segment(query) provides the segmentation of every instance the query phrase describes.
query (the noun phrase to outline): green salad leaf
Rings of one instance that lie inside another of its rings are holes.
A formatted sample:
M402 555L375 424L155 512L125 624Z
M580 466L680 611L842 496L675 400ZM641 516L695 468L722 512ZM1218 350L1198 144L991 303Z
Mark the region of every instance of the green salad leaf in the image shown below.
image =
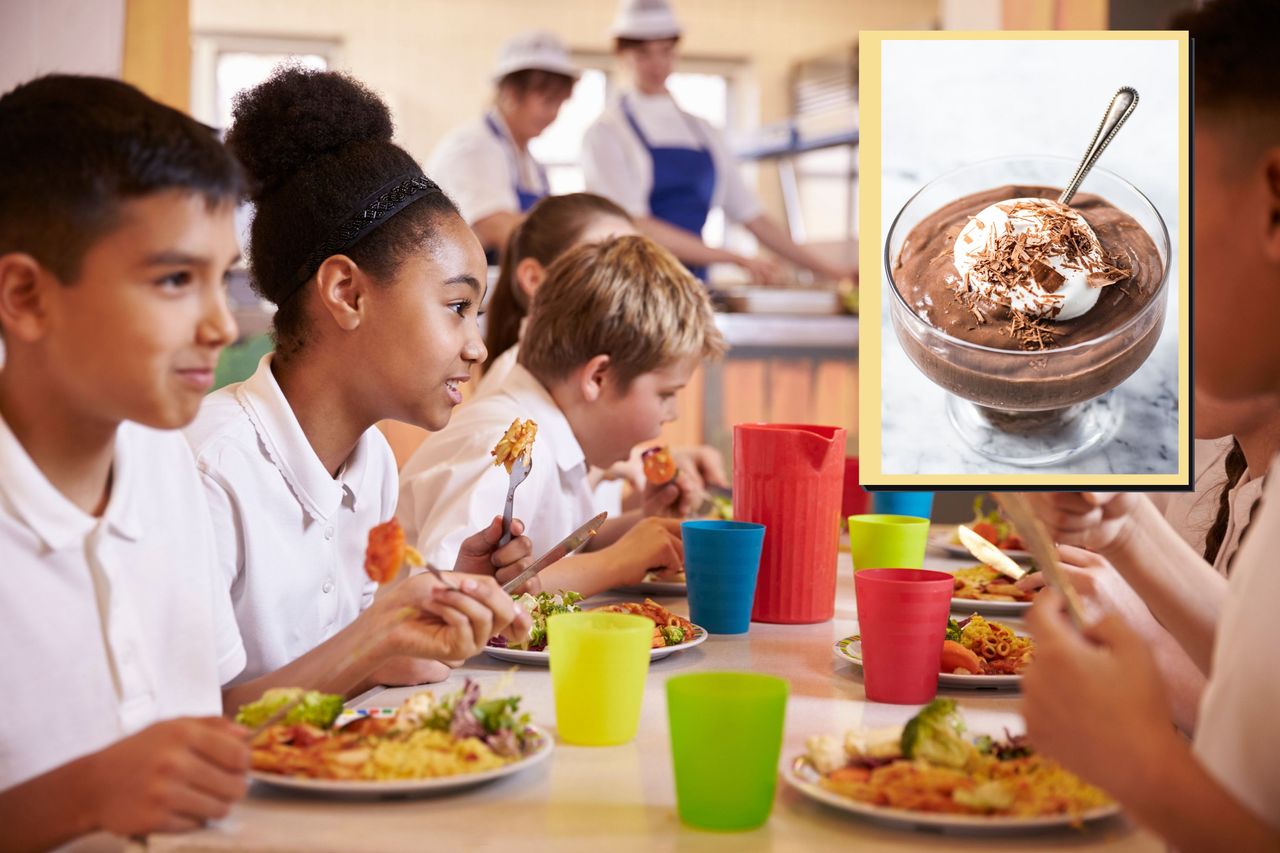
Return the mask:
M302 702L290 710L280 722L287 724L305 723L322 728L329 728L341 713L343 708L343 696L334 694L324 694L317 691L305 691L300 688L273 688L264 692L258 700L241 706L236 715L236 722L252 728L261 725L280 709L302 696Z

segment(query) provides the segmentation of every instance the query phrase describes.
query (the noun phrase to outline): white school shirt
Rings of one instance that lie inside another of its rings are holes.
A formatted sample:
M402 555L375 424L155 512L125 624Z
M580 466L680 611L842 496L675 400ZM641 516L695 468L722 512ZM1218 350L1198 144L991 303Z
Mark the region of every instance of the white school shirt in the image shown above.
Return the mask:
M705 148L710 151L716 170L716 181L711 206L722 208L730 222L747 223L764 213L763 205L742 179L738 164L720 131L704 120L684 112L669 94L647 95L632 91L612 98L601 115L586 131L582 148L582 163L587 191L609 198L634 217L648 216L653 180L652 158L623 113L620 100L625 97L637 122L650 144L656 147Z
M1225 461L1234 441L1229 437L1211 440L1198 440L1194 443L1197 472L1194 492L1165 493L1161 500L1165 519L1197 553L1203 554L1207 535L1216 518L1222 489L1226 482ZM1226 575L1240 543L1262 489L1263 479L1251 476L1247 470L1228 495L1229 511L1227 527L1213 567L1220 573Z
M0 417L0 616L0 668L8 690L0 733L0 791L103 748L158 721L183 716L219 716L222 710L220 684L240 670L246 660L231 608L213 559L213 534L206 502L189 449L177 431L159 431L126 422L116 432L110 499L101 517L96 519L71 502L48 481Z
M1257 516L1233 566L1227 601L1218 621L1210 678L1201 702L1193 750L1210 774L1233 796L1274 828L1280 830L1280 730L1275 723L1275 709L1280 706L1280 680L1277 676L1271 651L1280 647L1280 620L1275 617L1280 601L1280 566L1275 558L1280 551L1280 456L1272 465Z
M217 536L219 573L230 594L247 653L247 665L234 683L251 680L288 664L350 624L372 602L376 587L362 568L368 530L394 515L397 482L394 455L376 427L365 432L336 478L331 476L313 450L272 373L268 353L248 380L225 387L207 397L195 422L186 430L208 498Z
M570 425L545 387L523 365L515 364L500 387L459 407L444 430L428 435L401 471L400 503L397 512L407 536L431 563L442 569L453 568L462 540L490 525L494 517L503 513L509 477L504 467L495 466L491 451L516 417L535 420L538 430L533 446L531 473L515 493L514 517L522 519L536 555L545 552L597 513L588 480L585 456Z
M427 173L457 205L465 221L471 225L491 215L504 212L519 214L521 210L515 187L517 180L525 190L549 193L541 167L527 150L519 150L510 137L510 133L497 110L489 112L505 138L500 140L496 137L482 117L451 130L433 150L427 162Z

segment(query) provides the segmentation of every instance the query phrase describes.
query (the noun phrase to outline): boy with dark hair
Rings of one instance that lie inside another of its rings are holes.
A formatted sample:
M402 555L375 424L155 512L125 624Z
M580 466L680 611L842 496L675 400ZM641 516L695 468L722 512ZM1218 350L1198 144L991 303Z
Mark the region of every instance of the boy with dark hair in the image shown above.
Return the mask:
M244 653L227 597L214 575L212 529L190 452L177 429L191 420L210 385L219 352L236 334L224 297L224 276L238 255L232 218L241 183L236 165L208 129L118 80L57 75L36 79L0 97L0 317L7 357L0 378L0 542L0 664L8 684L22 688L0 733L0 826L13 849L46 848L101 829L123 835L190 828L222 814L244 793L249 754L243 729L221 718L220 683L243 667Z

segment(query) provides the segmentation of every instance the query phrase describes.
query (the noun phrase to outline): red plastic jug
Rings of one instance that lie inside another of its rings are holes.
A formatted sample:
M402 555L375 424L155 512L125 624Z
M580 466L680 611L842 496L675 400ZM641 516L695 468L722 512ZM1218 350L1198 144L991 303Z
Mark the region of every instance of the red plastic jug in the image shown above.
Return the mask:
M834 617L839 527L844 471L845 429L838 427L788 424L739 424L734 427L733 468L734 519L764 524L766 528L752 616L753 621L794 624L821 623Z

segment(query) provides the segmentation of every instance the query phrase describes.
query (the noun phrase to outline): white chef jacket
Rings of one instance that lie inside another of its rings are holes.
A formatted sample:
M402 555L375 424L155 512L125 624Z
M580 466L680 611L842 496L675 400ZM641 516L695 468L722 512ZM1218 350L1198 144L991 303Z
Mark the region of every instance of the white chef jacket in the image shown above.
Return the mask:
M490 525L494 517L503 513L509 477L504 467L495 466L491 451L515 418L534 420L539 428L533 445L531 473L515 493L514 517L522 519L536 555L545 552L598 512L588 480L585 456L571 426L545 387L523 366L516 363L500 386L460 407L444 430L428 435L401 471L400 503L397 512L409 541L415 543L428 561L441 568L453 568L462 540Z
M116 433L110 501L99 519L81 510L50 483L0 417L0 629L0 668L8 689L4 723L0 727L0 791L103 748L158 721L183 716L218 716L222 710L220 684L240 671L246 659L228 597L217 575L210 515L189 449L177 431L160 431L125 422Z
M493 214L505 212L516 214L522 212L515 188L517 181L521 187L546 194L549 190L542 168L527 150L520 151L511 139L509 130L498 111L489 112L502 133L503 139L496 137L482 117L452 130L441 140L428 159L427 174L441 186L458 207L465 221L471 225Z
M1280 706L1280 685L1270 651L1280 647L1280 620L1275 617L1280 601L1280 569L1275 558L1280 551L1280 456L1271 468L1257 516L1232 568L1228 599L1218 622L1211 675L1201 703L1193 750L1212 776L1236 798L1274 828L1280 829L1280 729L1275 726L1275 709Z
M1207 534L1216 518L1222 489L1226 482L1225 460L1232 446L1232 437L1211 440L1198 440L1194 443L1197 472L1194 492L1165 493L1161 498L1165 518L1193 549L1203 554ZM1247 471L1232 489L1228 498L1229 507L1228 526L1214 564L1215 569L1225 575L1240 544L1242 534L1248 526L1251 513L1262 491L1263 478L1251 478Z
M271 354L266 354L249 380L224 387L206 398L196 421L186 430L209 501L217 537L219 574L230 593L247 652L247 664L235 683L247 681L280 668L323 642L353 621L372 602L376 587L363 570L368 530L394 515L397 484L395 459L383 435L374 427L364 433L336 478L331 476L312 448L271 371Z
M730 221L744 224L765 212L761 202L741 178L738 165L721 132L704 120L682 111L669 94L651 95L629 92L612 98L600 117L588 128L583 141L582 156L586 190L612 200L634 217L648 216L653 180L652 159L621 109L621 97L625 96L635 118L650 143L657 147L705 148L710 151L716 170L716 181L711 207L721 207Z

